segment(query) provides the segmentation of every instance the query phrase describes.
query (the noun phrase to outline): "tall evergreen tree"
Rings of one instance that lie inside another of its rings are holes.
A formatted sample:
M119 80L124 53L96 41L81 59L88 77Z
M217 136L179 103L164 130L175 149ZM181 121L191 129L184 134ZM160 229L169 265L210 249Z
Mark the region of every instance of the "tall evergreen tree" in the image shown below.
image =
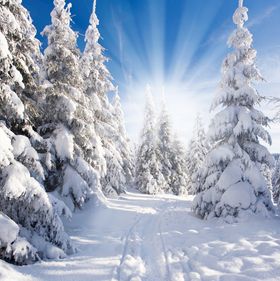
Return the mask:
M86 46L82 56L80 64L84 82L83 86L84 94L88 97L90 109L93 115L94 119L91 123L92 130L96 131L97 113L102 111L102 105L98 93L100 89L100 85L98 81L99 77L98 69L97 68L98 56L102 54L103 49L98 43L100 35L96 25L100 24L96 15L96 0L93 3L93 10L90 19L89 25L86 32L85 39ZM94 147L95 149L92 154L91 158L95 159L93 164L100 174L102 178L106 173L106 167L105 152L102 146L102 143L100 133L96 134Z
M159 152L158 156L161 166L161 174L163 175L164 179L164 186L160 187L167 193L172 193L172 181L171 183L172 169L173 169L171 160L174 152L172 147L173 143L170 120L167 110L166 106L165 101L162 101L161 110L159 117L158 126L158 142Z
M200 168L206 157L206 155L209 149L209 145L207 144L206 135L203 127L202 122L200 115L198 115L196 119L193 131L193 135L188 148L186 160L188 177L187 184L188 194L196 194L200 192L199 188L200 176L199 174Z
M154 106L152 96L149 89L147 96L147 100L146 102L144 124L138 149L136 160L135 176L135 180L136 188L140 191L144 193L151 194L156 194L162 191L161 187L164 186L164 178L161 172L161 166L159 160L159 152L157 134L155 122L155 117Z
M21 75L22 81L24 83L24 87L15 85L14 89L15 91L22 101L25 107L24 119L21 123L17 122L14 125L16 130L24 132L24 130L28 130L27 124L31 124L34 128L36 122L42 113L39 101L42 95L42 90L40 86L40 69L42 57L40 50L40 42L35 38L36 30L32 23L29 13L22 5L20 1L11 0L13 1L2 1L1 6L1 15L0 29L8 41L9 43L9 50L12 56L12 62Z
M86 33L86 44L81 63L83 70L85 90L86 94L91 97L92 103L92 109L94 112L95 121L94 122L96 134L98 135L99 139L97 143L102 145L102 149L98 149L97 156L99 163L99 168L101 172L101 182L104 193L109 196L113 196L124 191L125 179L123 173L123 164L121 155L114 142L115 137L117 133L114 117L114 108L110 103L108 97L108 93L115 90L111 82L112 78L105 64L107 62L107 58L103 55L104 48L99 44L100 34L98 29L99 21L96 14L96 0L94 0L92 14L90 18L90 24Z
M117 145L117 148L120 152L122 158L123 166L123 172L125 176L126 181L126 185L131 184L133 180L134 172L134 167L132 157L132 150L130 145L130 141L127 135L124 123L124 115L121 104L119 96L117 92L114 97L113 103L114 111L114 115L116 127L116 139L115 141Z
M252 47L253 38L248 29L244 27L244 23L248 20L247 9L240 0L239 5L233 16L233 20L237 27L230 37L228 42L229 46L233 47L234 51L226 57L222 69L222 78L220 90L213 103L213 109L220 105L224 108L213 118L210 127L210 137L214 145L204 161L200 188L202 192L195 197L193 204L193 210L203 218L222 217L229 221L233 221L244 213L266 213L273 208L270 193L260 169L262 164L271 166L273 162L272 157L266 148L260 144L259 138L271 144L271 139L268 132L264 129L268 124L268 119L254 107L260 102L261 98L253 86L253 81L263 80L255 64L256 52Z
M25 117L25 113L24 106L17 92L18 89L24 89L23 78L19 71L14 64L14 57L12 52L15 52L16 46L18 42L21 38L21 32L19 23L17 22L13 13L10 9L10 5L12 6L17 4L17 1L10 2L4 1L0 1L1 16L0 18L1 22L0 28L1 52L0 56L1 62L1 73L0 71L1 79L1 112L0 110L1 119L5 121L8 127L13 127L17 125L15 124L20 124L24 123Z
M186 153L184 148L182 144L176 136L173 138L172 149L171 159L170 159L172 167L171 172L171 176L170 185L172 189L173 194L178 195L186 195L188 194L187 185L188 176L187 172L186 161L185 157Z
M43 30L42 34L48 37L48 46L45 51L44 56L44 64L45 78L50 84L46 91L46 124L41 129L41 131L51 144L49 167L51 172L58 175L57 179L49 178L51 190L58 187L61 195L66 198L69 198L68 203L71 208L81 207L91 194L98 186L98 176L85 160L87 156L91 152L95 136L94 130L87 125L94 122L91 112L87 107L89 103L87 96L83 94L83 81L80 72L80 53L77 47L77 35L71 28L71 14L70 12L71 4L65 5L65 0L54 0L54 8L51 14L52 23Z

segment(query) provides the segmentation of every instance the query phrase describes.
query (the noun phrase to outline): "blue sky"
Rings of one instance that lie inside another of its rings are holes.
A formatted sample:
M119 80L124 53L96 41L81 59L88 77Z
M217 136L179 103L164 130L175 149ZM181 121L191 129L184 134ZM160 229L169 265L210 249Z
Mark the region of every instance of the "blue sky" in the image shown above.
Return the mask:
M238 0L97 0L97 13L100 20L100 32L102 36L102 44L106 49L106 54L110 59L108 66L120 90L126 117L126 123L129 135L136 141L142 122L142 114L146 84L150 84L155 95L157 105L164 87L165 94L174 126L180 137L185 143L189 139L197 110L204 116L206 126L209 119L208 109L218 84L220 76L220 67L223 59L228 51L226 43L230 33L234 28L232 21L232 15L237 5ZM247 25L254 36L254 46L258 52L258 64L269 83L258 87L264 95L277 95L280 88L280 4L279 0L244 0L245 4L249 9L249 20ZM80 33L78 44L83 49L83 35L87 27L92 7L92 0L72 0L73 29ZM51 0L23 0L23 4L30 12L37 30L41 32L45 25L50 22L50 14L53 5ZM280 150L280 128L274 125L271 130L274 141L273 151Z

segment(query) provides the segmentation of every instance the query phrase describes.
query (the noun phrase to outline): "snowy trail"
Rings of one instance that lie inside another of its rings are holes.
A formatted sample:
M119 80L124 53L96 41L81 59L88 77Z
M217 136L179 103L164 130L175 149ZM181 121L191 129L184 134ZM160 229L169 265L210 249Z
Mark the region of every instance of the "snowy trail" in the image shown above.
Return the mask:
M76 214L72 222L67 225L67 229L79 250L77 254L70 256L63 260L43 262L28 266L18 267L0 263L0 268L4 268L14 278L6 279L0 274L0 281L50 281L190 281L247 281L260 280L273 281L280 280L280 219L274 218L265 220L257 219L234 225L205 222L194 217L190 211L191 198L184 199L171 196L154 197L133 193L129 193L118 200L110 200L108 207L102 206L95 208L89 204L84 211Z

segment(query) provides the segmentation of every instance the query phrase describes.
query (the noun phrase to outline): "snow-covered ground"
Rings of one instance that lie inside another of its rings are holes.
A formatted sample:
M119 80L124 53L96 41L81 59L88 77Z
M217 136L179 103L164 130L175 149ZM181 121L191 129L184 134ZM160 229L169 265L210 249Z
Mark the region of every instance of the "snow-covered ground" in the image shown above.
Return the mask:
M33 280L56 281L172 281L224 280L228 281L271 280L280 280L280 220L276 218L264 220L255 218L250 221L232 225L203 221L197 218L190 212L191 198L184 199L173 196L164 196L154 197L133 193L129 193L118 200L109 200L109 207L101 206L97 209L88 204L85 210L76 214L67 228L78 248L78 253L63 260L41 262L34 265L20 267L12 266L0 260L0 281L29 281Z

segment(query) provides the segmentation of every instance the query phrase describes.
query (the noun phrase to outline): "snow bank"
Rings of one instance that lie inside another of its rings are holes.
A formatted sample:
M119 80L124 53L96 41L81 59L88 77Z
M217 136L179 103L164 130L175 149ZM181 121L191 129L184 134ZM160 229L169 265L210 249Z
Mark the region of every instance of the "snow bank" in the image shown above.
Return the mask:
M19 273L14 267L1 260L0 261L0 269L1 267L0 274L0 280L3 281L32 281L39 280L29 275Z

